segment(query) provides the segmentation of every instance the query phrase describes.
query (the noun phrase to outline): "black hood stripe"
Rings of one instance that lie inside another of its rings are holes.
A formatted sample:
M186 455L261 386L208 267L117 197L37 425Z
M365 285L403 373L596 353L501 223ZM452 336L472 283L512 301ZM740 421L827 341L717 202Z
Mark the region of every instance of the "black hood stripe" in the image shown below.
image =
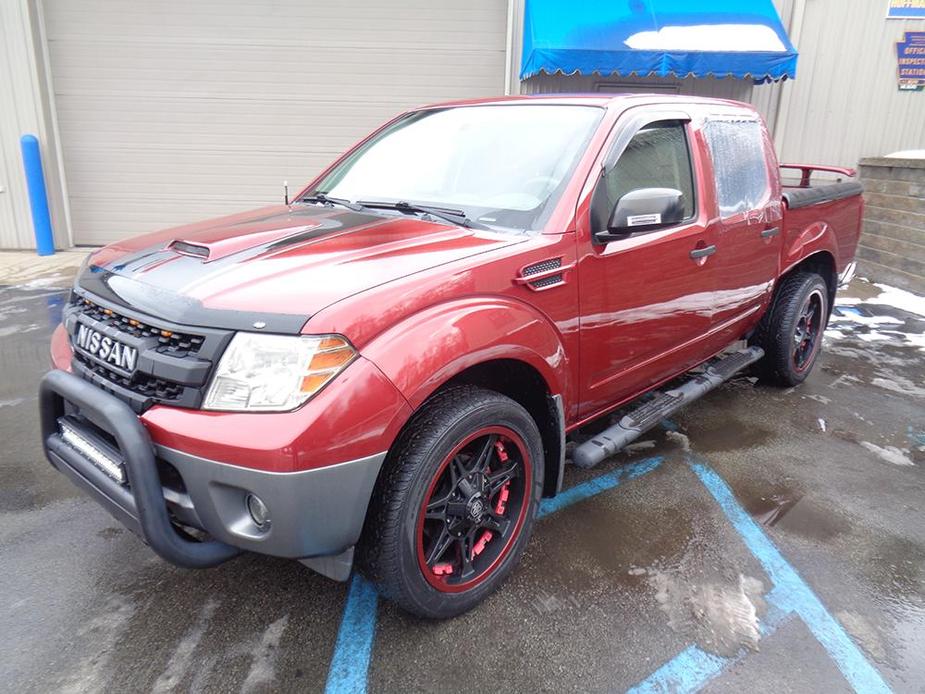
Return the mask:
M140 250L106 266L88 268L77 280L78 293L86 292L115 306L130 308L183 325L244 330L253 330L255 321L266 323L265 332L298 334L310 315L247 312L205 308L201 302L184 293L229 268L270 252L344 233L357 231L388 222L392 217L348 211L332 213L332 209L309 207L247 220L238 226L250 225L277 220L289 223L302 217L319 222L317 226L210 261L178 253L163 244Z

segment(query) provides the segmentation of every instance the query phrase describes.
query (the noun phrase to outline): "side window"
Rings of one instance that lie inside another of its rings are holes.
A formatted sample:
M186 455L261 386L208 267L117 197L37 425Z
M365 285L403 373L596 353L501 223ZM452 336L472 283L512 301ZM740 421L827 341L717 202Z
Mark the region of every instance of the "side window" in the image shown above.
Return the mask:
M592 205L596 228L602 228L618 200L628 192L642 188L669 188L680 190L684 197L684 218L688 219L694 215L694 190L690 154L684 125L676 122L653 123L641 129L631 140L612 169L605 174L594 193Z
M760 124L753 120L710 120L705 125L705 135L714 167L720 216L724 218L761 207L769 194L769 184L763 135Z

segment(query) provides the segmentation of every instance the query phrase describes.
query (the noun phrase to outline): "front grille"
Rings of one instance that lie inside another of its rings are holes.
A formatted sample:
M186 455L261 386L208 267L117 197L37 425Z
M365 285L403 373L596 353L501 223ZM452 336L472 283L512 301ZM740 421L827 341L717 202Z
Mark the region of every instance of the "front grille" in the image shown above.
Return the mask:
M74 373L127 402L136 412L141 413L154 404L167 404L178 407L198 408L201 404L213 364L217 361L232 335L231 331L197 327L194 333L187 328L138 313L131 309L112 308L84 294L75 292L65 311L65 322L73 342L78 323L85 324L92 329L137 350L137 365L132 373L89 355L75 346L73 352L72 366Z
M99 306L88 299L75 296L74 302L78 309L79 313L99 322L114 328L130 336L139 338L158 337L158 344L156 348L158 352L181 358L198 353L204 342L204 337L200 335L181 333L161 329L117 313L109 309Z
M123 376L91 360L79 353L75 352L74 357L86 370L120 387L134 392L146 398L151 398L161 401L177 401L183 396L184 387L180 384L138 372L131 377Z

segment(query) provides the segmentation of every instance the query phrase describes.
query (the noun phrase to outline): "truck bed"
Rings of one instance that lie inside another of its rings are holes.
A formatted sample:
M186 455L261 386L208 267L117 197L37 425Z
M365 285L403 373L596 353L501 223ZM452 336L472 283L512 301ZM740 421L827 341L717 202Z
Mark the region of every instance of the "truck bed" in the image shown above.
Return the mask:
M803 234L823 223L834 235L836 269L841 272L854 258L861 231L861 221L863 209L862 186L855 178L855 170L833 167L802 165L781 165L781 169L797 169L802 172L798 181L791 183L784 181L782 187L782 196L786 206L786 234L795 236ZM820 179L815 185L810 178L815 170L835 174L837 178Z
M781 164L780 169L796 169L802 173L799 182L789 183L785 180L782 184L782 195L787 207L791 210L820 203L833 201L859 195L863 192L863 187L854 177L857 173L852 169L833 167L806 165ZM852 179L847 181L839 178L833 180L825 180L814 184L811 179L814 171L822 171L836 174Z

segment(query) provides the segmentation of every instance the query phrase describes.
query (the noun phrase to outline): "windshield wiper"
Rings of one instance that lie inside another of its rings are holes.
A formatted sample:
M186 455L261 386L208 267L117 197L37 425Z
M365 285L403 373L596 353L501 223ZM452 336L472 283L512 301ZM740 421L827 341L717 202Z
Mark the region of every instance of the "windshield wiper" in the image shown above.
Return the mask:
M316 192L308 194L299 199L299 202L314 203L312 202L321 203L327 206L339 205L347 208L353 211L362 211L363 205L353 203L346 199L334 197L328 197L325 192L317 191Z
M460 210L415 204L404 201L393 202L381 201L358 201L357 204L363 207L377 209L394 209L404 213L416 213L429 215L455 225L469 228L488 229L489 227L469 219L465 213Z

